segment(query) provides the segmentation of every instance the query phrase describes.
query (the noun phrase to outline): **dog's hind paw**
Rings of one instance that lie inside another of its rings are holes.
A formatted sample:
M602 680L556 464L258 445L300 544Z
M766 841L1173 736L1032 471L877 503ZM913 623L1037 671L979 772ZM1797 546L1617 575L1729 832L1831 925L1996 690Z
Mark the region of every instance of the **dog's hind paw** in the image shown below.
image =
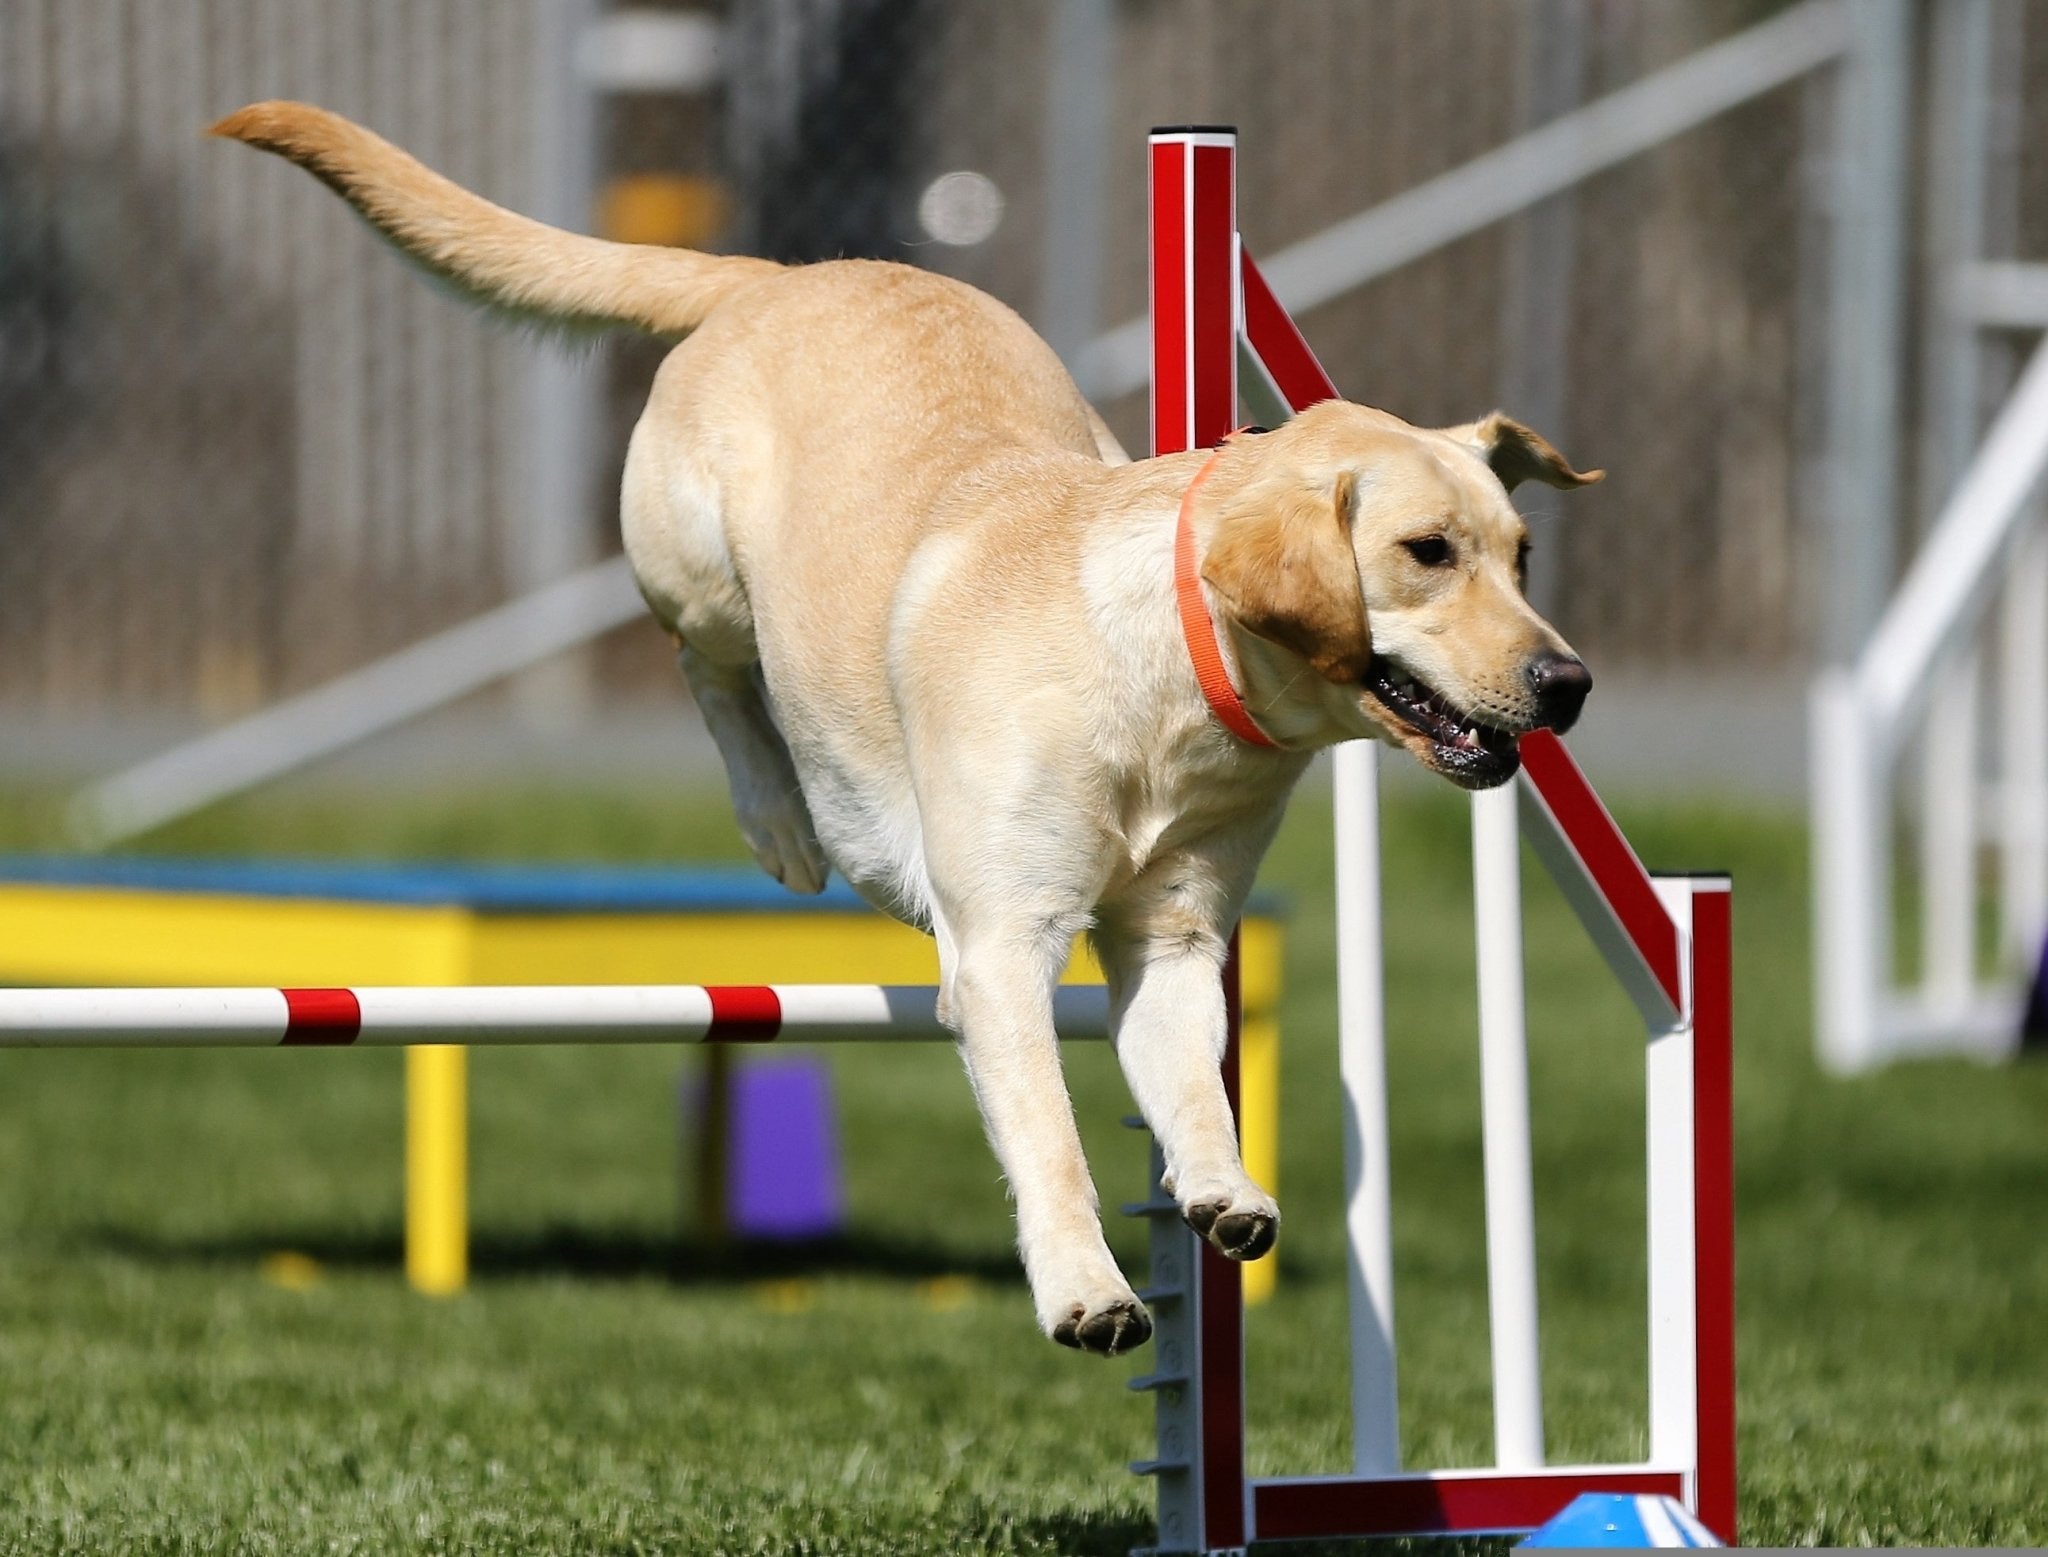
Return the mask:
M1051 1327L1050 1338L1063 1345L1104 1356L1121 1355L1145 1344L1151 1337L1153 1327L1149 1312L1135 1296L1126 1296L1091 1310L1079 1302L1072 1305L1067 1316Z
M830 870L801 796L786 796L762 805L735 806L741 832L763 870L793 892L809 895L823 891Z
M1239 1261L1255 1260L1270 1252L1276 1240L1280 1217L1277 1205L1268 1197L1254 1190L1231 1198L1205 1198L1183 1206L1183 1217L1190 1226L1228 1258Z

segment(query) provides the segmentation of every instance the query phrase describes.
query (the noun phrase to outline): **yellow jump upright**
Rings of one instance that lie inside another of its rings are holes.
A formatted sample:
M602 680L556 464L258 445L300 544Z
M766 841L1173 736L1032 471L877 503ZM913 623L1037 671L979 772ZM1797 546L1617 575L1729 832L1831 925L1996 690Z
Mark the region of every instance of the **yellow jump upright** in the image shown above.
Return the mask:
M1279 1196L1280 1118L1280 1004L1283 988L1283 933L1280 921L1266 913L1245 919L1239 933L1240 1007L1239 1070L1239 1126L1241 1155L1248 1175L1271 1195ZM1244 1298L1249 1305L1265 1302L1276 1290L1279 1262L1277 1250L1271 1256L1241 1266Z
M405 1255L407 1279L416 1290L432 1296L461 1291L468 1279L466 1049L459 1046L421 1046L406 1050L406 1164Z

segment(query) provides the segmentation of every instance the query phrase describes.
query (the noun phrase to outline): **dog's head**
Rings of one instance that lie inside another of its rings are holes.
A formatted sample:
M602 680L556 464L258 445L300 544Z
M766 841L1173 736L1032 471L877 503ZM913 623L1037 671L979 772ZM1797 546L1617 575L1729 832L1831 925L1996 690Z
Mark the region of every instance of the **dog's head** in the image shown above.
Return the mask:
M1224 486L1202 569L1228 623L1306 663L1313 674L1284 677L1270 688L1274 709L1314 743L1371 734L1405 747L1426 766L1468 788L1490 787L1514 775L1517 737L1540 727L1564 731L1575 721L1591 683L1586 667L1523 596L1528 534L1507 493L1525 479L1569 489L1599 480L1602 472L1579 473L1541 436L1498 412L1466 426L1427 431L1366 407L1328 401L1232 455L1238 478Z

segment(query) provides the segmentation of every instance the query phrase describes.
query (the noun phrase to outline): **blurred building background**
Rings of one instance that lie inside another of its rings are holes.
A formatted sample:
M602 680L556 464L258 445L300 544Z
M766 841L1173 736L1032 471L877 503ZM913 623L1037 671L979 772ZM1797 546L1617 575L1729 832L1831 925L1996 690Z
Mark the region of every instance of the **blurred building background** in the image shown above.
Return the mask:
M306 97L358 118L493 200L589 231L801 259L872 254L936 268L989 289L1037 323L1092 387L1118 389L1092 342L1144 312L1144 131L1155 122L1232 122L1242 129L1241 227L1264 258L1790 8L1771 0L1055 0L755 0L616 8L579 0L0 0L0 748L106 731L108 757L248 714L616 551L614 492L623 441L661 348L623 339L570 350L492 326L394 260L312 179L200 133L215 116L262 96ZM1347 395L1434 424L1505 406L1610 479L1580 497L1536 496L1536 597L1602 675L1779 689L1781 716L1820 649L1832 575L1819 482L1840 271L1830 256L1843 130L1837 73L1812 69L1550 199L1304 312L1302 326ZM1924 4L1909 91L1923 95L1943 14L1972 8L1993 17L1993 135L1980 160L1997 253L2040 255L2048 239L2048 0ZM641 623L617 630L506 705L555 729L682 696L662 637ZM1961 171L1928 149L1910 169L1904 195L1917 209ZM1111 425L1139 447L1144 395L1105 393ZM1927 505L1902 501L1878 544L1901 557ZM1984 355L1986 401L2011 378L2009 355Z

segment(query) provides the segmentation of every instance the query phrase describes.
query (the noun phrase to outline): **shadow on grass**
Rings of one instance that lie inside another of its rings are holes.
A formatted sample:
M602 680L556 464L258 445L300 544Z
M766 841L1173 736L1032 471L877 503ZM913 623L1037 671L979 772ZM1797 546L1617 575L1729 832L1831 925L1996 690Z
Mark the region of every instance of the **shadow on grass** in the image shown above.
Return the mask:
M1060 1553L1062 1557L1125 1557L1136 1549L1151 1548L1157 1537L1157 1527L1150 1513L1138 1515L1108 1511L1076 1511L1023 1517L990 1509L979 1544L990 1550Z
M1003 1549L1050 1550L1071 1557L1122 1557L1136 1549L1150 1549L1157 1538L1157 1526L1149 1513L1135 1517L1111 1512L1072 1513L992 1521L990 1536L1001 1530ZM1406 1557L1491 1557L1512 1547L1513 1538L1390 1538L1294 1541L1263 1544L1258 1549L1282 1557Z
M561 1276L616 1280L661 1278L683 1286L806 1276L864 1275L911 1280L960 1275L995 1285L1022 1283L1022 1271L1014 1255L868 1233L788 1242L737 1240L725 1245L640 1231L553 1227L529 1231L478 1229L469 1241L472 1278ZM215 1237L166 1237L129 1229L102 1228L81 1236L80 1242L96 1251L149 1264L248 1264L287 1250L336 1269L403 1269L403 1238L397 1231L323 1232L299 1227Z

